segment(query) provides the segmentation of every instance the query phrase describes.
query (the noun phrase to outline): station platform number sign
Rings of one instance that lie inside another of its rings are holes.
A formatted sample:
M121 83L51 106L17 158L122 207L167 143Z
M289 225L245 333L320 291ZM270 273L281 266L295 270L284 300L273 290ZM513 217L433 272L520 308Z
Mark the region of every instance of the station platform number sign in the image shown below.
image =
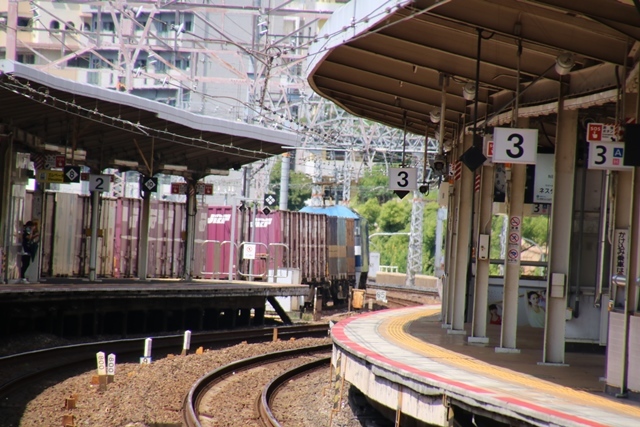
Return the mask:
M625 146L624 142L619 141L618 133L615 126L599 123L588 123L587 128L586 139L589 144L588 162L587 165L588 169L613 170L630 170L634 167L624 165L624 156Z

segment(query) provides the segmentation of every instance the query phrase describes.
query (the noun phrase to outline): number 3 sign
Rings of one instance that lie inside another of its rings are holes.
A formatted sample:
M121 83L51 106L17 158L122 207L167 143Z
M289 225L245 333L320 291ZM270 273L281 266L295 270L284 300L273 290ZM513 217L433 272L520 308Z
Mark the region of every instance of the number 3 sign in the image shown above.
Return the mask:
M538 134L538 129L494 128L494 148L493 163L500 163L535 164L537 156Z
M389 168L389 189L393 191L399 190L402 191L412 191L417 189L417 168Z

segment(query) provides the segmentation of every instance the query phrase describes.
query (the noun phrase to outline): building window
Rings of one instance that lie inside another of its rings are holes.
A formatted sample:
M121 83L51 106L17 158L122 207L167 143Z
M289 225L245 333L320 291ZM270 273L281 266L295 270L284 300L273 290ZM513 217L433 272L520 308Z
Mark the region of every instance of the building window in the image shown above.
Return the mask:
M103 22L102 25L102 30L108 32L115 32L115 26L113 22Z
M35 64L35 55L31 54L17 54L17 62L25 64Z
M53 30L54 31L58 31L60 28L60 22L56 20L52 20L49 25L49 29Z
M17 22L17 27L20 28L25 28L29 27L31 23L31 19L22 17L18 17Z

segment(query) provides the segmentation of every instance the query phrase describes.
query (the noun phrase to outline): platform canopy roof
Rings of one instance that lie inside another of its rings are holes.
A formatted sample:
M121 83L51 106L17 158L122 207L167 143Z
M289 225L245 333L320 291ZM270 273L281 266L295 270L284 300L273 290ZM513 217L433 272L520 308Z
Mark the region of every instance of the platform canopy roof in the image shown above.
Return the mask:
M298 134L195 114L164 104L129 94L63 79L13 61L3 60L0 64L0 121L5 137L11 135L17 147L38 154L66 154L68 163L71 156L76 164L91 166L93 172L109 167L138 170L150 175L160 172L198 178L210 174L224 173L233 168L285 152L287 147L298 146Z
M315 91L356 115L422 135L439 130L430 117L446 101L445 141L476 119L474 112L477 103L477 124L481 127L510 123L516 90L520 91L518 110L520 116L535 117L548 144L554 145L555 117L561 80L566 108L587 109L599 121L620 120L623 113L614 106L620 92L637 90L636 64L640 37L640 12L631 0L441 0L392 1L384 0L357 1L353 0L334 13L312 45L307 72L308 80ZM570 72L561 76L556 69L557 58L563 64L575 62ZM474 86L478 82L477 100L469 100L464 93L465 85L475 94Z

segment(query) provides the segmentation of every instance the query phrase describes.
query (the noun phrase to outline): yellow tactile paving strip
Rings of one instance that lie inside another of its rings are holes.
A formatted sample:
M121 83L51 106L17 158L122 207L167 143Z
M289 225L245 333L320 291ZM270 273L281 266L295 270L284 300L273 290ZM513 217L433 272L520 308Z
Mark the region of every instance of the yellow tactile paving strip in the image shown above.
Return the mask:
M508 369L489 364L464 354L454 352L426 342L407 333L405 329L412 322L421 318L439 314L440 310L426 308L419 311L413 311L405 315L395 316L383 321L378 328L380 334L406 350L431 358L437 358L439 362L485 376L489 376L516 384L526 386L541 392L548 393L563 399L569 399L583 405L591 405L600 407L609 411L615 411L640 418L640 408L623 404L582 391L577 390L559 385Z

